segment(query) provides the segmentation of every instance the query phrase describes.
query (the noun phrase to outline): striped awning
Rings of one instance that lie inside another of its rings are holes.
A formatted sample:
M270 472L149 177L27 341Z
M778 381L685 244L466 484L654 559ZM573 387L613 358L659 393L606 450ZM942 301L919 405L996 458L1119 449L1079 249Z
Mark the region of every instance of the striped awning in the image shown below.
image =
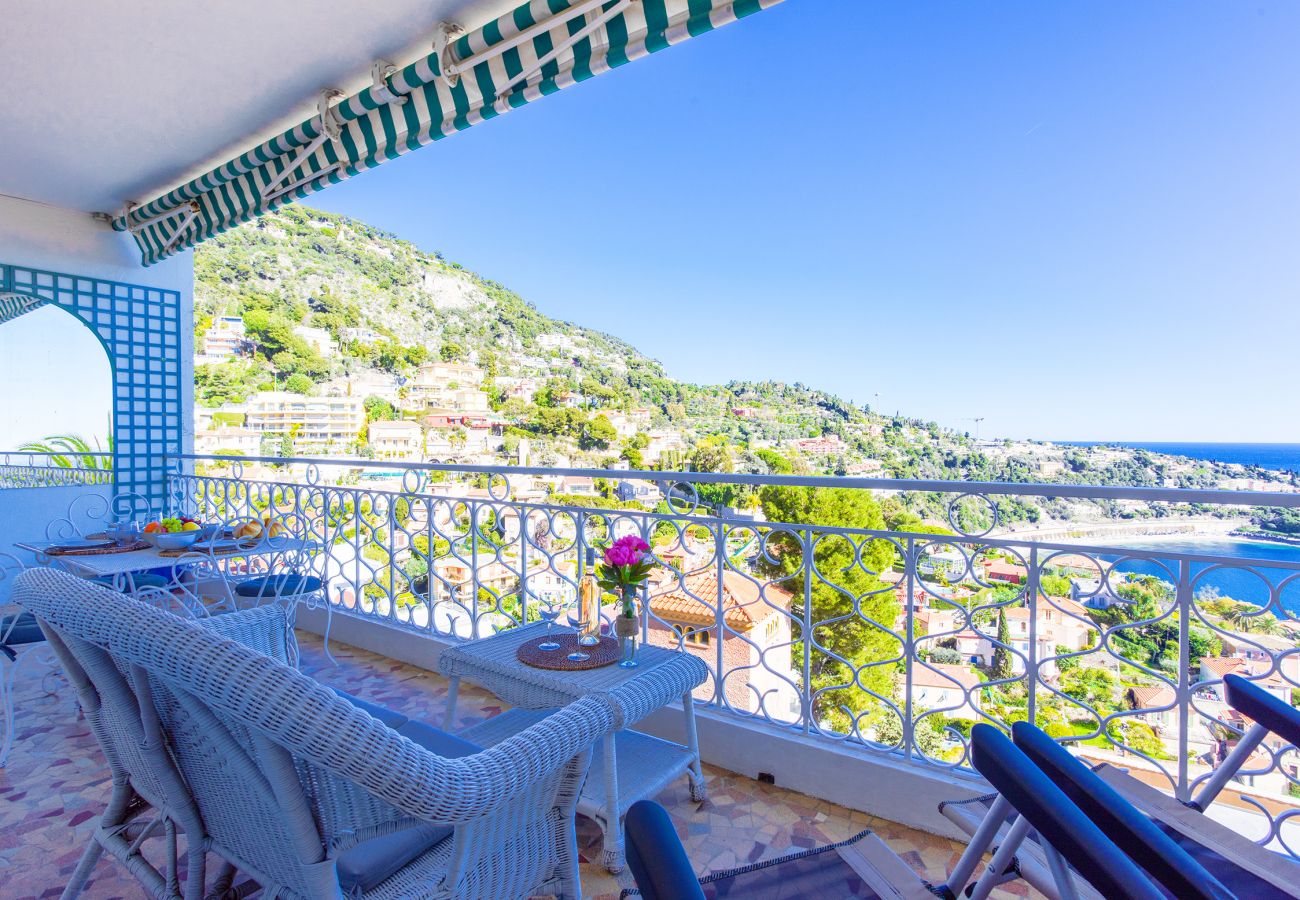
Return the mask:
M353 96L323 95L314 117L192 181L113 220L113 228L133 232L147 266L288 202L300 199L372 167L576 83L776 4L779 0L534 0L474 31L465 34L445 25L433 53L399 70L378 61L372 71L373 85Z
M0 324L13 320L46 304L46 300L26 295L14 293L0 293Z

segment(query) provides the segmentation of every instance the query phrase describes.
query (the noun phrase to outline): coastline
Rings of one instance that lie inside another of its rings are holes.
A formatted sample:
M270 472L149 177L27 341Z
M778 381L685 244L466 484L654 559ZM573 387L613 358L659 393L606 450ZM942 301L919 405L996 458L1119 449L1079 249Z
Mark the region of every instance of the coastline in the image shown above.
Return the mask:
M1245 540L1276 544L1284 546L1300 546L1300 536L1292 536L1256 531L1245 528L1238 528L1229 533L1229 536Z
M1066 523L1025 529L1000 531L990 536L1002 539L1049 543L1085 543L1112 537L1141 538L1144 543L1173 542L1203 537L1223 539L1234 536L1244 527L1248 526L1250 520L1245 518L1225 519L1207 516L1197 516L1121 522Z

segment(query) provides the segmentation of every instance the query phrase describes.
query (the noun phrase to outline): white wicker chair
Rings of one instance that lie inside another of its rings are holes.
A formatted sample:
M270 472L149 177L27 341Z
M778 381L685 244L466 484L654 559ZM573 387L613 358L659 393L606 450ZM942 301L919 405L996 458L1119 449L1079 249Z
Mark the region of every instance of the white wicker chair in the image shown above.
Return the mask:
M147 871L138 857L124 856L136 840L129 822L142 820L145 803L161 814L168 833L185 832L189 853L185 895L201 889L204 850L226 861L216 887L226 888L233 868L262 886L269 897L506 898L542 893L579 897L574 812L593 742L615 726L613 711L600 697L578 700L496 747L453 759L435 754L265 652L285 657L283 609L273 606L212 618L201 626L56 571L37 568L17 578L14 597L37 617L88 705L87 715L113 770L115 791L97 840L88 850L64 896L75 896L103 848L124 861L155 896L179 896L175 874ZM376 883L354 879L347 890L340 881L345 859L359 852L382 856L413 837L425 842ZM212 632L266 644L256 652ZM430 837L430 826L445 826L447 838Z

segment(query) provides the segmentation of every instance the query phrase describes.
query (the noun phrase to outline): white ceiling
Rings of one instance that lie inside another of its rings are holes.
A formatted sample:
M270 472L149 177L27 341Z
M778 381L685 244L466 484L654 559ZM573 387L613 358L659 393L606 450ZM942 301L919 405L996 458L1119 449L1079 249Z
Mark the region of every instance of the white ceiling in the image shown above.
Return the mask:
M225 0L202 2L167 0L8 0L0 20L0 193L90 212L118 212L127 201L147 201L314 114L317 94L333 86L351 93L369 83L370 64L379 57L401 65L430 50L436 24L447 19L472 29L518 5L521 0L308 0Z

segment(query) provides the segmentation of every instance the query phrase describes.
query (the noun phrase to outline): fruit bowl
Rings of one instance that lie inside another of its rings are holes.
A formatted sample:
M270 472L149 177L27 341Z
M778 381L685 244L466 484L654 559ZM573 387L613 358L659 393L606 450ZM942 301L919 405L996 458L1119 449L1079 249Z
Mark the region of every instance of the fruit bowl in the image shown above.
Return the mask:
M160 550L169 551L187 549L194 545L199 539L201 532L197 530L192 531L147 533L142 535L143 540Z

